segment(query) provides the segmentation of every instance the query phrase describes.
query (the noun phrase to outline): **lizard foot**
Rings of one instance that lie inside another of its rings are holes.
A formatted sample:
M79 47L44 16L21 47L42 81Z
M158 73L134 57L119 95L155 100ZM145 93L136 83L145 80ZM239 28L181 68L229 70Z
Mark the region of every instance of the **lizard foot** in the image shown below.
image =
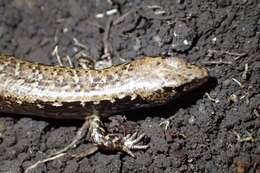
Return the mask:
M87 117L85 122L82 127L78 130L77 134L71 143L62 149L57 151L57 152L51 154L45 159L39 161L32 165L27 168L24 172L27 173L32 169L36 167L40 164L57 159L66 155L68 150L75 147L77 144L86 133L87 131L87 139L94 143L94 144L95 145L88 149L84 152L79 154L80 155L76 155L68 154L71 156L75 158L80 158L88 156L96 152L99 148L101 149L113 151L119 151L124 152L128 154L133 157L135 157L131 150L147 149L149 145L138 145L139 142L143 139L144 135L144 133L137 137L137 132L132 135L128 135L124 137L120 137L119 135L108 133L104 130L103 125L98 115L95 114L92 116Z
M137 136L137 132L136 132L132 135L129 134L123 138L123 144L122 151L126 152L128 154L133 157L135 157L133 153L132 154L131 150L135 150L146 149L150 146L146 145L137 145L143 138L144 137L144 133L143 133L139 136Z
M144 134L137 136L137 132L131 135L129 134L124 137L120 137L119 135L115 134L108 133L104 130L103 125L98 116L93 116L91 121L90 124L90 128L88 134L88 138L101 149L113 151L119 151L124 152L130 155L130 156L135 157L131 150L140 150L147 149L149 145L138 145L139 142L143 139L144 135Z

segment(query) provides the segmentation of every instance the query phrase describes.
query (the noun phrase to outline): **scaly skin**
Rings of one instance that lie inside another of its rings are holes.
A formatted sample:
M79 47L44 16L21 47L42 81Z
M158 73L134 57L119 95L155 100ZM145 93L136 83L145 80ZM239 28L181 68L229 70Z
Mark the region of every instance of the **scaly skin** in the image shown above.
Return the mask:
M208 73L207 69L199 66L189 64L178 58L148 57L102 70L87 70L76 68L70 68L44 65L21 60L11 56L0 55L0 111L5 112L23 114L29 114L37 116L42 116L50 118L71 119L83 119L87 116L92 115L94 110L98 111L101 117L105 117L115 113L137 108L146 107L163 104L181 94L199 86L208 79Z
M108 150L122 151L134 156L130 149L146 149L146 145L137 145L144 135L137 137L136 133L131 136L121 137L114 134L108 134L104 129L100 118L106 117L112 114L133 109L164 104L176 97L197 87L204 83L208 78L208 73L207 69L199 66L189 64L179 58L151 57L146 57L127 63L101 70L90 70L52 66L44 65L21 60L11 56L4 55L0 55L0 112L5 112L19 114L29 114L33 116L42 116L50 118L69 119L86 119L86 121L71 144L64 149L56 153L58 154L65 151L72 146L83 136L83 132L88 128L88 138L100 148Z

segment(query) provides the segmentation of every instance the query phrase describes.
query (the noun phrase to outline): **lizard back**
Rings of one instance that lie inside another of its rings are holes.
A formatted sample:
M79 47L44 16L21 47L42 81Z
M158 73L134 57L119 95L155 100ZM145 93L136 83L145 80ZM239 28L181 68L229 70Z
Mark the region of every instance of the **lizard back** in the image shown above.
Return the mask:
M169 57L146 57L127 63L100 70L87 70L79 68L71 68L45 65L21 60L11 56L4 55L0 55L0 111L4 112L20 114L27 114L52 118L73 119L83 119L97 110L102 117L108 116L114 113L139 108L153 106L163 104L184 93L204 83L208 78L208 72L206 68L190 64L179 58Z

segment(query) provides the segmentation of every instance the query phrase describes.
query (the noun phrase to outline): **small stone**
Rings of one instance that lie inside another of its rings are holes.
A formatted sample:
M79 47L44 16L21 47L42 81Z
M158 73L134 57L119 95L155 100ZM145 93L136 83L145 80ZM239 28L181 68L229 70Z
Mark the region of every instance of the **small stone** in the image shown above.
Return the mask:
M190 125L191 124L194 124L195 122L195 117L193 116L191 116L188 121Z
M171 45L174 50L178 51L183 52L191 48L193 41L195 37L196 36L194 31L190 28L183 22L177 22L173 30L173 36L172 43Z

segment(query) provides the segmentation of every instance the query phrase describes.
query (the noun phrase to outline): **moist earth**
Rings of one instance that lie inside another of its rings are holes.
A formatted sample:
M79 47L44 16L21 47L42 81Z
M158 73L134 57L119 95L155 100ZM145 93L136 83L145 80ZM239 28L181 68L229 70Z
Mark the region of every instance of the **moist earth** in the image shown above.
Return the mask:
M0 0L0 52L40 63L58 65L57 54L53 54L53 50L57 46L58 53L65 65L69 65L64 57L69 56L76 67L80 66L79 59L90 59L95 62L98 68L103 68L111 65L130 61L143 56L162 55L183 57L186 61L207 67L211 77L207 83L198 89L164 106L143 110L138 110L119 114L104 120L107 129L111 132L125 134L132 133L137 130L146 134L143 144L149 144L149 148L144 151L135 151L136 158L132 158L126 154L100 151L88 157L80 158L74 158L67 156L39 165L29 172L67 173L76 172L80 173L93 172L214 172L260 173L260 53L259 49L260 31L260 3L256 0L248 0L236 1L228 0L206 1L178 0L174 1L168 0L157 1L153 0L121 0L69 0L65 1L39 0ZM48 119L1 113L0 118L0 173L21 173L29 166L42 159L46 159L47 155L69 144L83 122L72 120L68 121ZM82 141L78 147L69 151L78 155L89 147L89 143ZM161 121L172 116L167 130L160 126Z

